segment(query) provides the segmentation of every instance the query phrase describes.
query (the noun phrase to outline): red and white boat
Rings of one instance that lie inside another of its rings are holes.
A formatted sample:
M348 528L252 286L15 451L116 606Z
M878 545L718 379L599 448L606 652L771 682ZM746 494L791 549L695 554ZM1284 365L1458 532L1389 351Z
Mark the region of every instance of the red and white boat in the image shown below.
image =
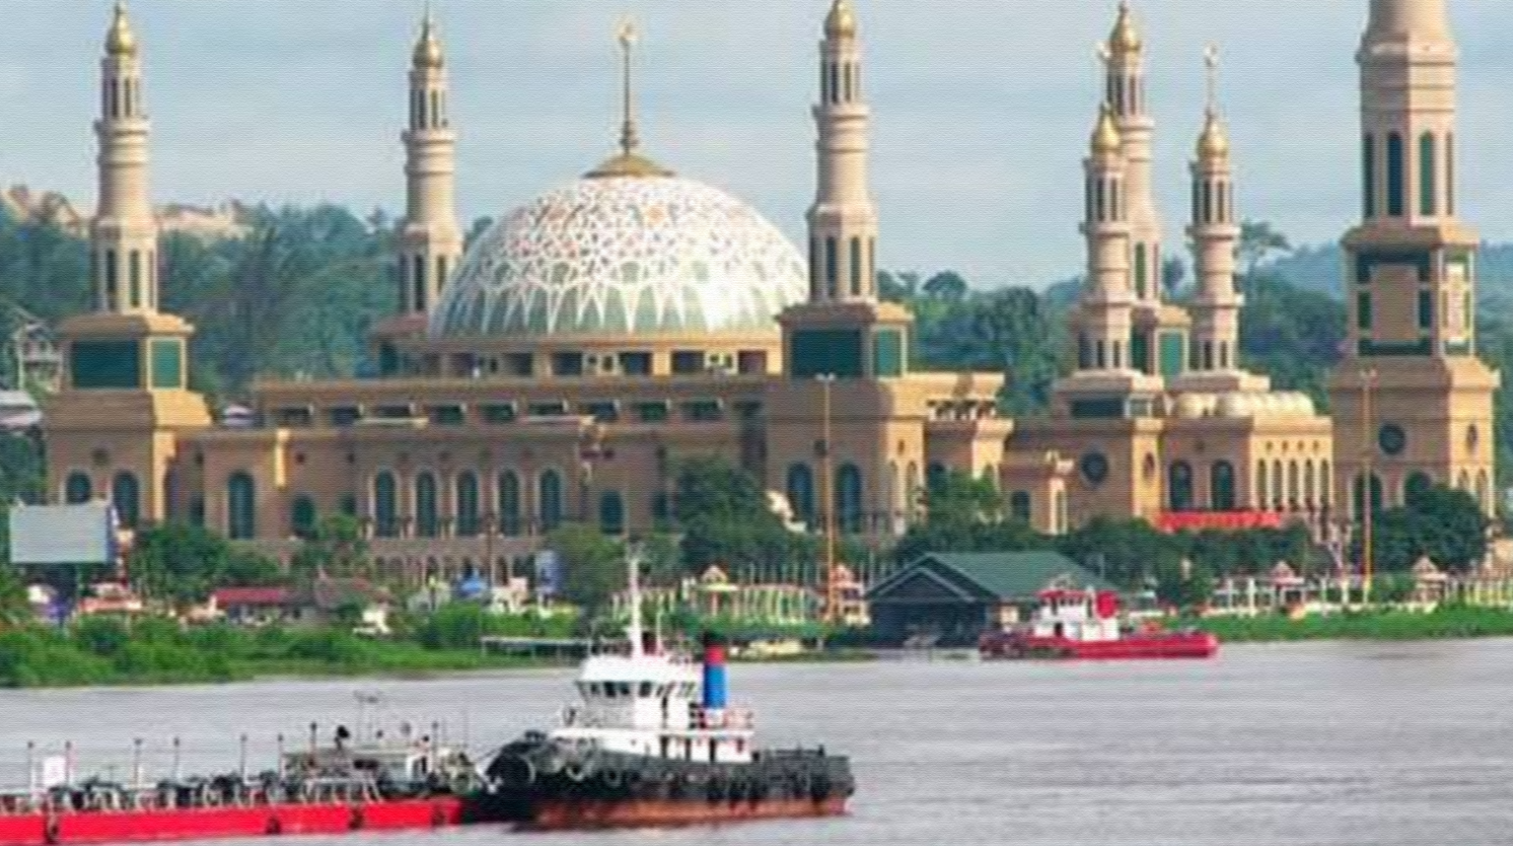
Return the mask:
M1054 658L1059 659L1102 660L1209 658L1217 653L1220 641L1212 634L1195 630L1168 631L1149 621L1137 627L1127 623L1121 616L1118 595L1112 591L1058 589L1045 590L1038 595L1039 604L1028 624L1007 630L986 632L979 640L979 651L982 657L992 659Z

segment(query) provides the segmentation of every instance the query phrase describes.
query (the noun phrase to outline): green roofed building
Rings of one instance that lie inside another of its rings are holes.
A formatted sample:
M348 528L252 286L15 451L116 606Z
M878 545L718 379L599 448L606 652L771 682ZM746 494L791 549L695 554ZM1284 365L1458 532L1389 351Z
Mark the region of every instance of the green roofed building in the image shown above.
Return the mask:
M928 553L876 586L868 594L874 627L886 642L903 643L912 637L928 637L943 645L972 645L985 629L1017 621L1043 590L1053 587L1116 589L1113 585L1058 552L1018 552L1014 553Z

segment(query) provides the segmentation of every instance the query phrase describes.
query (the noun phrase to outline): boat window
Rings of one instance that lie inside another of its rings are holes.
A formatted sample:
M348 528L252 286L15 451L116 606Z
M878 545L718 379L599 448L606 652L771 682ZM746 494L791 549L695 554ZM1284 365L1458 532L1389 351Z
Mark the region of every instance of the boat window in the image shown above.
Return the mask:
M619 695L627 698L633 695L633 688L631 683L627 682L616 683Z
M610 698L614 698L616 695L616 687L614 683L605 683L602 685L603 689L603 696Z
M640 697L649 697L653 696L654 685L650 682L640 682Z

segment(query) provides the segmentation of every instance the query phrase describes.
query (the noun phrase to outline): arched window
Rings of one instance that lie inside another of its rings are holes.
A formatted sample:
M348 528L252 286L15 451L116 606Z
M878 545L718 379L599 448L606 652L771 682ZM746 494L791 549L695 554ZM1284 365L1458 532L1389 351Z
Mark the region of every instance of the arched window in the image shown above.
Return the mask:
M73 505L88 503L93 497L92 482L89 476L82 472L73 472L68 475L64 487L64 495L65 503Z
M373 484L373 505L374 533L381 538L392 538L397 536L399 531L398 516L398 495L397 482L394 474L388 471L382 471L375 476Z
M1433 487L1432 479L1426 474L1422 472L1415 472L1409 475L1404 485L1404 495L1403 504L1411 508L1416 506L1422 497L1430 492Z
M926 468L926 484L928 493L935 493L943 490L948 478L948 470L941 462L931 462Z
M811 526L815 525L815 487L813 470L805 463L795 463L789 467L787 474L787 496L795 518Z
M413 302L414 311L425 310L427 305L426 286L426 268L424 256L416 254L412 258L412 267L411 280L414 293Z
M501 533L506 536L519 536L522 532L522 516L521 487L519 475L512 471L507 471L500 474L497 481L497 494Z
M1285 510L1284 465L1280 460L1274 460L1272 466L1272 493L1275 510Z
M825 239L825 272L826 290L829 297L833 299L838 297L838 264L839 260L837 239L832 236Z
M912 461L907 464L905 475L905 488L906 508L911 518L915 515L920 504L921 494L920 487L919 468L917 463Z
M1327 507L1331 504L1332 498L1332 488L1331 467L1329 461L1325 460L1320 462L1318 473L1319 495L1321 506Z
M1419 139L1420 199L1420 214L1424 216L1434 216L1437 212L1438 203L1437 192L1437 177L1436 168L1437 162L1435 138L1432 133L1424 132Z
M672 519L672 510L671 497L664 491L653 495L651 509L653 520L659 528L669 525Z
M459 537L474 537L479 534L481 527L480 488L477 475L470 471L464 471L455 478L455 506L456 532Z
M1485 509L1489 506L1489 476L1487 471L1483 470L1478 472L1476 479L1476 487L1475 494L1478 504Z
M1377 174L1375 137L1368 134L1363 137L1362 150L1363 174L1363 196L1364 214L1367 220L1376 216L1376 182Z
M1452 215L1456 214L1455 199L1456 172L1455 167L1455 140L1454 133L1446 134L1444 149L1445 167L1445 215Z
M1032 498L1030 493L1025 491L1013 491L1010 496L1010 515L1012 519L1029 524L1032 518Z
M1383 494L1381 478L1373 473L1370 480L1372 511L1378 513L1383 509ZM1363 475L1357 475L1353 482L1353 504L1357 518L1364 514L1363 501Z
M562 523L564 511L563 494L563 485L561 476L556 470L547 470L540 475L538 485L539 516L542 532L549 532L555 529Z
M625 512L623 496L619 493L611 491L601 494L599 505L599 521L601 530L607 535L622 535L625 531Z
M417 537L432 538L439 536L439 522L438 491L436 477L431 472L422 472L416 478L414 486L415 508L415 525Z
M1289 462L1287 466L1288 479L1287 494L1287 505L1289 509L1296 509L1300 501L1300 476L1298 463L1294 460Z
M129 305L133 308L141 308L142 302L141 252L137 250L131 250L128 255Z
M1305 506L1312 508L1318 504L1316 496L1316 481L1314 464L1311 459L1304 462L1302 474L1303 488L1303 499Z
M1227 461L1218 461L1211 466L1211 502L1213 511L1227 512L1236 510L1238 506L1236 494L1236 473L1233 465Z
M1267 464L1263 459L1257 462L1255 474L1256 508L1263 510L1268 509L1270 504L1269 493Z
M838 526L841 531L852 534L860 533L864 528L865 516L863 508L864 488L862 472L856 465L848 463L841 466L837 474L835 497L835 504Z
M809 270L810 296L811 300L819 300L821 296L821 267L820 242L818 238L811 236L810 243Z
M1404 141L1400 133L1389 133L1387 140L1387 216L1400 217L1404 215L1406 206L1405 199L1406 186Z
M140 485L136 476L131 473L123 471L117 473L112 480L111 499L119 524L126 528L136 528L140 520Z
M304 539L311 537L314 533L318 522L317 510L314 500L310 497L303 494L294 498L291 506L290 517L291 532L297 537Z
M232 540L249 540L256 536L256 488L254 479L247 472L236 472L229 477L227 487L228 537Z
M1172 464L1169 469L1169 509L1174 512L1184 512L1193 510L1194 506L1193 474L1191 466L1186 462L1179 461Z
M861 296L862 275L863 267L861 241L860 237L852 237L850 241L849 253L850 269L850 284L852 296Z

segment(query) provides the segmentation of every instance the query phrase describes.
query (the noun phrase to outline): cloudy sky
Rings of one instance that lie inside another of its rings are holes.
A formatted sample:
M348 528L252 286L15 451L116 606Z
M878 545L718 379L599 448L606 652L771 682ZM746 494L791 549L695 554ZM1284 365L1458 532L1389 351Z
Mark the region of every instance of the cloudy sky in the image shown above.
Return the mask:
M642 129L648 152L682 174L723 187L752 203L797 241L812 192L812 124L817 36L829 0L436 0L453 76L453 121L461 133L459 195L464 217L499 213L579 174L611 151L618 124L614 24L628 12L642 21ZM1080 162L1099 96L1094 44L1110 29L1114 0L858 0L866 43L873 124L874 186L883 221L878 263L896 269L956 268L977 284L1044 283L1077 271ZM210 203L226 198L400 208L405 71L423 0L132 0L132 15L146 50L156 200ZM1170 242L1178 242L1185 206L1185 168L1203 108L1202 50L1215 41L1225 56L1221 92L1236 144L1243 215L1271 220L1299 242L1335 239L1356 212L1356 75L1353 59L1368 0L1135 0L1150 55L1150 94L1158 123L1158 178ZM96 65L110 0L0 0L0 183L27 182L92 204ZM1508 0L1450 0L1462 50L1462 212L1491 239L1513 239L1513 152L1505 138L1513 122L1513 19Z

